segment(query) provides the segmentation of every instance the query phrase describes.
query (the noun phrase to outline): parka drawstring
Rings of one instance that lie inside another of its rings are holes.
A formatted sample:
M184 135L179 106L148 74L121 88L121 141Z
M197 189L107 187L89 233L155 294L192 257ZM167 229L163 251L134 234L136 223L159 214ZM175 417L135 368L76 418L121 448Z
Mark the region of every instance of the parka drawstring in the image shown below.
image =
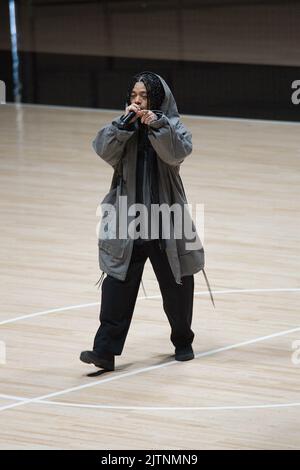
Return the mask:
M207 276L204 269L202 269L203 274L207 285L212 303L214 307L215 308L216 308L215 305L214 300L210 286ZM148 297L144 286L143 280L141 280L142 286L144 293L144 294L146 298ZM183 285L181 280L181 283L179 284Z
M95 287L98 283L99 285L98 284L98 289L99 289L104 277L105 272L103 270L102 273L100 277L96 283L95 282Z
M215 305L212 293L208 279L204 269L202 269L203 274L209 291L211 300L214 307L215 309ZM95 284L95 287L98 283L98 289L99 289L101 284L102 284L105 273L103 270L102 273L99 279L98 280ZM146 298L148 297L144 286L143 280L141 279L142 286L144 294Z
M204 267L202 270L207 286L207 287L209 291L211 300L214 306L215 309L215 305L212 293L208 279L205 272Z
M99 284L98 287L99 290L100 286L102 283L105 273L103 270L102 273L100 277L96 283L95 282L95 287L98 283ZM141 280L142 286L144 293L145 297L148 297L144 286L143 280Z

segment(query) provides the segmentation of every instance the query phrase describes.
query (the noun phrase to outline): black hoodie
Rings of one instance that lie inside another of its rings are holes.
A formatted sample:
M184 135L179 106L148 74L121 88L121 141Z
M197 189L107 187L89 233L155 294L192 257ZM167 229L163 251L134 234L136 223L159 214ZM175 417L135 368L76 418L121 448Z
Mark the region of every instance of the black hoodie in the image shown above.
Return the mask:
M148 138L148 126L144 124L138 118L138 150L136 172L136 203L144 204L147 208L148 212L148 239L141 236L134 242L139 245L151 240L161 238L161 227L159 224L158 234L151 236L151 204L159 204L158 178L157 159L157 155ZM127 105L130 105L130 96L133 88L136 82L140 81L144 82L147 92L148 108L154 111L158 118L163 114L159 109L165 97L164 87L157 76L151 72L143 72L136 75L132 78L127 91ZM126 126L125 130L135 130L134 122ZM163 240L160 240L160 248L164 248ZM150 195L146 194L147 188L150 188ZM138 223L137 227L138 232L140 228Z

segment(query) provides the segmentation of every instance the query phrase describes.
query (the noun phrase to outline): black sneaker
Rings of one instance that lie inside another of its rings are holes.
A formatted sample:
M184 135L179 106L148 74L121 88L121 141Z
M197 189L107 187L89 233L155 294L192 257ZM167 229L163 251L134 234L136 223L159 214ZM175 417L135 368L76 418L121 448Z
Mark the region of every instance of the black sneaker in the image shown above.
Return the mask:
M175 348L175 360L180 361L186 361L194 359L194 353L191 345L189 345L185 347L179 347Z
M115 359L114 355L108 355L104 357L101 357L97 355L94 351L82 351L80 355L80 360L85 363L89 364L93 364L97 367L101 368L108 371L113 371L115 368Z

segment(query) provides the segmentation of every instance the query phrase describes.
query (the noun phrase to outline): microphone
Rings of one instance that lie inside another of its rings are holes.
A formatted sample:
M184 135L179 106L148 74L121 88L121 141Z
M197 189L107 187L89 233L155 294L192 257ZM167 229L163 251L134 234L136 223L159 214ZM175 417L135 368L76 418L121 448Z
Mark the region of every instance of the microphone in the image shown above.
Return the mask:
M136 112L134 111L130 111L127 115L122 118L120 124L121 127L125 127L129 122L132 118L136 116Z

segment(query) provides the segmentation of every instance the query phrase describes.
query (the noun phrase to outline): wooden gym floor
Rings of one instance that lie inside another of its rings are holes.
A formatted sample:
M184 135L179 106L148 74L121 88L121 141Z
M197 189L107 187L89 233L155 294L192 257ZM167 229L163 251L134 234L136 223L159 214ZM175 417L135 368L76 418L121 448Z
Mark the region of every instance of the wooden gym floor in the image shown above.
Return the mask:
M96 237L96 207L108 190L113 170L94 153L91 143L98 129L122 112L8 104L0 106L1 230L0 234L1 282L0 340L6 344L6 363L0 366L0 449L295 449L300 447L300 366L295 349L300 338L299 222L300 190L300 124L290 123L205 118L184 116L183 121L192 132L194 149L180 169L189 202L193 205L203 203L205 210L205 230L206 268L214 293L216 309L212 307L202 274L195 274L194 324L196 360L185 363L175 363L168 324L164 313L157 283L149 261L146 265L143 278L148 298L140 291L132 324L123 354L118 358L116 371L96 377L86 377L96 369L79 362L80 350L91 348L98 321L100 292L94 285L99 276Z

